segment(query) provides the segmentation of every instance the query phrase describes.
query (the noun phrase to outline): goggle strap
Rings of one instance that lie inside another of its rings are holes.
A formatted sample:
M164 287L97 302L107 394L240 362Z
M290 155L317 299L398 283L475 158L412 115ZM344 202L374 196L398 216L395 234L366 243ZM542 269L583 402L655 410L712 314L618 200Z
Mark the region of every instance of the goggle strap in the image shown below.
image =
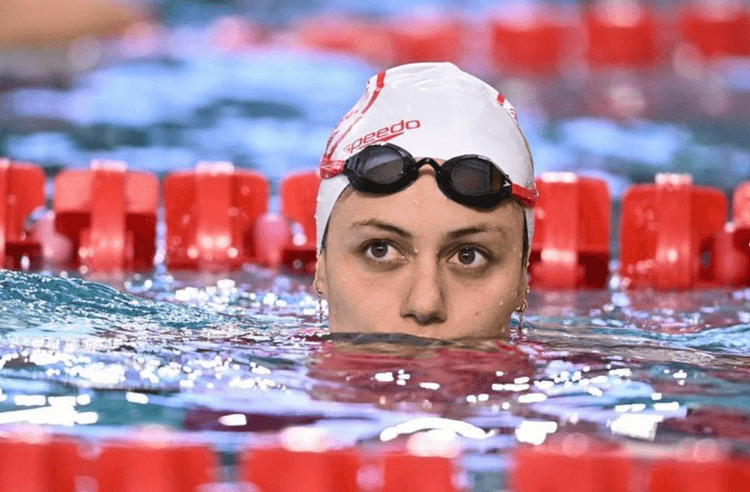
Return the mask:
M529 189L515 183L513 183L511 187L511 192L512 196L516 198L524 205L528 207L533 207L538 197L538 193L535 188Z
M342 173L346 163L344 160L334 160L324 156L320 163L319 167L320 177L323 179L331 178ZM533 208L538 197L538 193L535 188L529 189L515 183L511 184L511 195L517 199L525 206Z
M342 160L333 160L329 158L324 157L320 162L319 167L319 171L321 179L326 179L334 177L342 173L345 165L346 161Z

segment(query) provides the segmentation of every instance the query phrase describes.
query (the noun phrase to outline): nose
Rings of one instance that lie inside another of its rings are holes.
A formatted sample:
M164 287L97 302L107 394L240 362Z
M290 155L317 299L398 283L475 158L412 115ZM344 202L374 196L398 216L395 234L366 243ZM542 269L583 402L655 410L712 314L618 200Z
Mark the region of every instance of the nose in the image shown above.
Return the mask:
M426 326L446 321L447 313L442 277L439 267L434 260L427 260L416 263L411 275L408 294L403 301L401 309L401 316L421 326Z

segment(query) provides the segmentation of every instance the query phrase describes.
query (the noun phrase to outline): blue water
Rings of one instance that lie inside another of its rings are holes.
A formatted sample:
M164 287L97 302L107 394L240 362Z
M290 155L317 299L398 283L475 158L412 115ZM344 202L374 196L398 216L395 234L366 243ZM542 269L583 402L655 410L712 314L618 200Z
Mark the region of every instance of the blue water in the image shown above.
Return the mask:
M0 423L41 423L56 432L96 438L116 435L147 425L161 425L193 436L222 450L235 451L246 445L249 436L278 431L289 425L308 425L325 429L341 443L376 446L389 434L398 434L404 423L439 415L444 426L455 430L455 422L470 424L461 439L464 466L479 491L500 483L507 454L518 441L532 441L542 432L574 430L618 438L672 443L690 434L679 425L692 423L691 412L703 408L729 417L731 411L750 416L750 301L750 291L714 291L664 294L655 302L653 294L613 291L557 293L532 292L525 329L515 330L508 344L487 341L483 344L372 337L332 338L318 319L308 281L251 267L231 275L178 277L165 274L125 277L113 287L81 279L6 271L0 272ZM732 442L748 442L749 424L718 434ZM240 424L222 424L222 416L244 414Z
M229 275L174 273L158 265L152 274L97 278L72 272L21 273L0 270L0 424L35 423L60 433L99 438L157 424L213 444L218 450L237 451L253 437L297 424L324 428L341 442L376 447L422 417L443 417L429 424L457 431L464 451L462 461L475 490L495 490L503 482L509 450L519 442L533 442L551 431L573 430L620 439L672 443L699 432L740 443L750 440L750 290L716 290L674 293L626 292L614 288L595 292L532 292L524 329L514 329L509 343L452 343L391 337L332 338L319 318L309 280L250 266ZM237 166L258 168L276 185L285 173L315 167L331 127L361 94L366 79L380 68L339 55L278 50L230 54L202 46L194 50L169 50L149 59L107 60L91 71L78 73L64 89L39 85L0 92L0 154L41 164L51 178L61 167L86 167L91 159L116 159L163 176L171 170L191 167L199 160L232 160ZM655 172L692 172L697 183L714 185L728 192L750 173L750 147L743 115L713 117L676 109L671 119L650 115L628 120L544 105L545 81L494 81L516 105L539 171L568 169L606 179L615 203L630 184L652 180ZM297 6L287 2L288 11L274 10L272 3L256 8L265 18L285 22ZM747 96L747 72L726 73L735 97ZM245 416L230 423L221 417L240 414ZM378 15L397 8L386 2ZM717 426L705 426L706 414Z
M189 168L201 160L229 160L241 167L259 168L275 183L289 171L315 168L331 128L361 95L367 79L381 68L336 54L298 52L276 48L235 54L204 47L193 51L168 51L161 57L106 64L94 70L77 75L69 89L22 87L0 93L0 154L37 163L52 173L62 167L86 167L91 159L125 160L131 168L148 170L162 175L172 169ZM729 113L718 119L682 108L694 103L691 92L684 87L673 119L616 119L596 114L580 114L573 109L560 112L561 101L541 100L550 82L499 80L494 83L519 108L519 119L533 152L537 172L567 170L598 177L607 181L613 198L618 199L629 184L652 181L655 172L691 172L696 182L729 191L750 173L750 150L746 114ZM561 93L568 98L585 98L586 90L604 92L610 82L604 76L575 94ZM734 99L746 101L750 92L740 88L732 92ZM744 76L750 81L750 66L745 66Z

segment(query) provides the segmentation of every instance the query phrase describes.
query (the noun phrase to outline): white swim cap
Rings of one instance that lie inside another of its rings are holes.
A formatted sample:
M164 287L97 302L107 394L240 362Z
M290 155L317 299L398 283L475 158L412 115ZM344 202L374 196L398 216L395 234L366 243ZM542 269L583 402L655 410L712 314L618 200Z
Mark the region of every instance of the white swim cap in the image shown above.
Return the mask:
M526 141L517 122L515 110L506 99L488 84L462 71L451 63L417 63L399 66L377 74L368 81L364 95L340 121L331 133L319 167L321 179L317 200L316 218L317 250L321 252L323 239L334 204L350 182L342 172L345 161L366 146L379 143L390 142L406 150L413 156L446 160L460 155L473 154L487 157L530 196L536 196L533 161ZM533 208L524 207L530 249L533 235L534 223Z

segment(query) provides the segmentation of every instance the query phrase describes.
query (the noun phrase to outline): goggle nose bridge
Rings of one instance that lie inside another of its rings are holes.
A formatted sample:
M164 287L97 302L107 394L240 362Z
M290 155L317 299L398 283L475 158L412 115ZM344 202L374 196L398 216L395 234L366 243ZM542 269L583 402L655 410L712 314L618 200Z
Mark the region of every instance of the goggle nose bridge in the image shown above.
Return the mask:
M424 157L419 159L411 158L415 164L414 168L414 172L418 172L424 165L428 165L432 167L435 171L438 176L443 174L445 172L440 164L438 164L436 160L430 157Z

